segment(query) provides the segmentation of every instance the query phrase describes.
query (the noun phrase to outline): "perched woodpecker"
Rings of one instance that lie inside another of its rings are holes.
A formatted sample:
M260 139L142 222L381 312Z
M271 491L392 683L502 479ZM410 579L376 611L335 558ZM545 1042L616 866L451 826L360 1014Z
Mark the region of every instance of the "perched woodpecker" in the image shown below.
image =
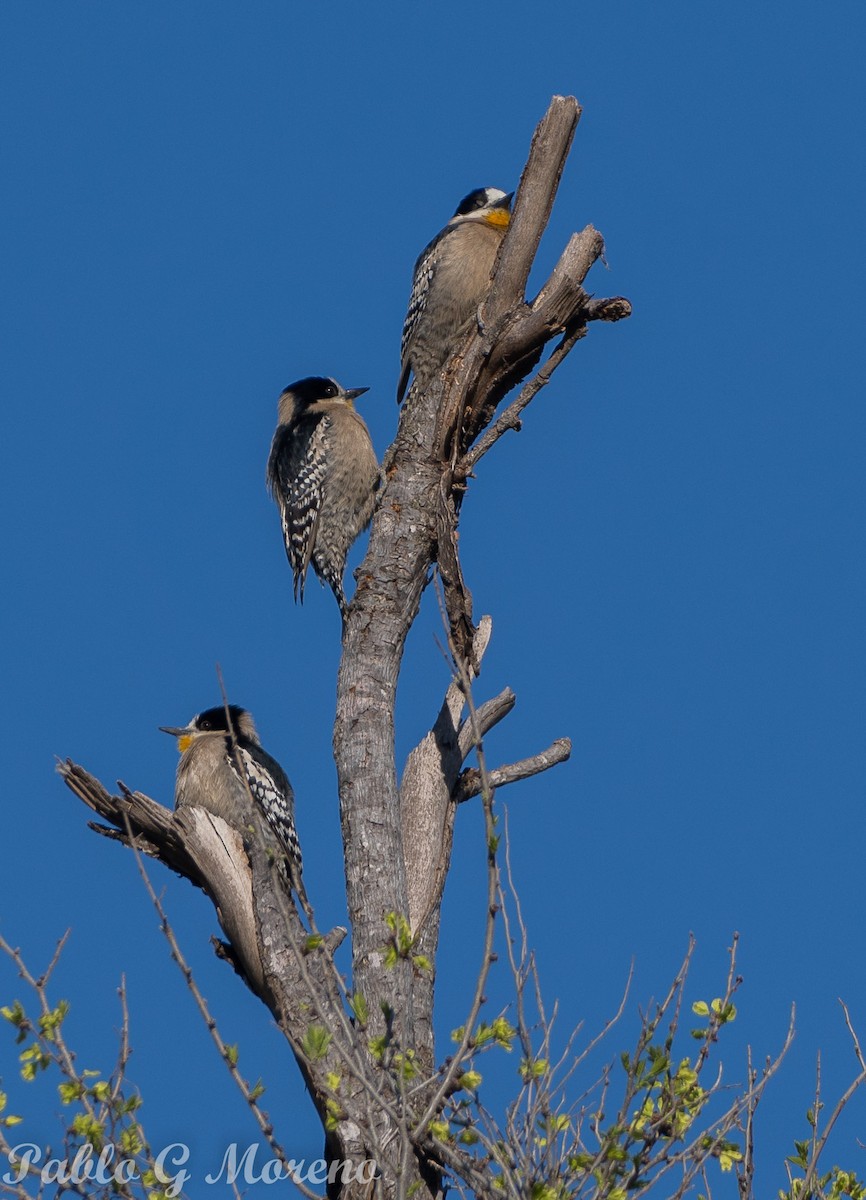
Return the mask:
M488 293L495 259L510 221L510 203L513 195L494 188L481 188L472 192L462 200L451 220L424 249L415 264L411 294L402 332L401 353L401 371L397 392L398 404L403 400L411 372L420 384L426 384L456 348L458 337Z
M329 583L345 620L347 609L342 579L349 548L371 520L380 471L367 427L352 403L369 388L344 389L332 378L310 377L288 385L279 398L278 419L267 466L267 485L280 510L284 543L294 578L294 596L303 602L306 573L310 562L321 581Z
M289 884L300 896L306 908L306 898L301 879L302 859L294 821L294 794L290 783L281 766L262 748L251 714L237 705L215 707L197 714L185 727L160 727L162 731L176 737L181 755L176 776L175 808L200 807L225 820L230 826L243 834L246 826L244 815L251 794L274 834L281 867Z

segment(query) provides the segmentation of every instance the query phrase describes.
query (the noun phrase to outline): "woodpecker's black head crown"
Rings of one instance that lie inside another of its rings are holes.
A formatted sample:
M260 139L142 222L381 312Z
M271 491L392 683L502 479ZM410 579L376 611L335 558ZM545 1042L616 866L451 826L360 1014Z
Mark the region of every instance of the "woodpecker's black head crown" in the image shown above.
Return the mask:
M336 398L343 391L334 378L313 376L302 379L290 384L283 390L283 394L291 394L299 404L306 406L322 399Z
M319 401L334 399L349 403L369 390L368 388L344 389L335 379L328 377L307 377L291 384L282 391L281 398L290 398L293 403L295 415Z
M505 209L509 208L513 193L505 193L498 189L489 187L476 189L463 198L456 210L454 217L468 216L480 210L496 208Z
M196 715L192 723L200 732L223 732L230 733L232 728L236 734L240 732L244 717L249 717L248 711L240 706L232 704L228 706L228 715L231 722L231 730L227 721L226 707L222 705L211 708Z

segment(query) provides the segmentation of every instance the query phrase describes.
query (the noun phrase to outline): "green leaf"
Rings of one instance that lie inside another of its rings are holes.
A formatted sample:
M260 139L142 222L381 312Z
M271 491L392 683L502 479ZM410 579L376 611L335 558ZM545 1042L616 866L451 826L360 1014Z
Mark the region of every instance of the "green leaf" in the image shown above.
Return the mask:
M386 916L386 924L393 934L393 941L396 952L402 957L407 957L412 947L414 939L412 933L411 927L407 918L401 914L391 911Z
M363 994L359 992L355 992L350 998L349 1003L355 1018L362 1027L366 1026L369 1016L368 1006L365 998Z
M548 1060L544 1059L530 1060L524 1059L517 1070L524 1082L529 1082L534 1079L542 1078L546 1074L549 1065Z
M459 1076L459 1084L464 1090L475 1091L479 1087L482 1081L482 1075L475 1071L468 1071Z
M54 1043L56 1031L62 1023L69 1011L70 1006L68 1001L62 999L55 1009L40 1016L38 1020L39 1028L47 1041Z
M418 1073L417 1067L415 1064L415 1053L412 1049L405 1052L397 1052L394 1057L394 1062L401 1074L404 1080L409 1081L417 1077Z
M577 1154L569 1156L568 1161L569 1166L572 1171L576 1171L585 1172L591 1165L595 1158L590 1153L582 1152Z
M301 1042L301 1046L307 1058L313 1061L321 1060L327 1055L333 1036L326 1028L320 1025L311 1025L307 1030Z
M742 1160L743 1156L740 1151L722 1150L719 1154L719 1161L720 1167L723 1172L727 1172L731 1170L734 1162L738 1162Z
M133 1124L121 1131L119 1142L121 1149L126 1157L137 1155L144 1148L144 1144L140 1128L137 1124Z
M225 1045L225 1058L229 1065L233 1067L237 1066L239 1058L239 1049L237 1044Z
M80 1097L83 1091L82 1085L76 1082L66 1082L58 1085L58 1090L61 1102L65 1106L72 1103Z
M512 1043L517 1034L516 1029L503 1017L497 1017L492 1024L492 1034L498 1044L504 1049L510 1052L512 1049Z
M84 1112L74 1118L71 1128L73 1133L89 1141L95 1150L101 1150L104 1139L104 1125Z
M711 1005L713 1013L719 1018L722 1023L732 1022L736 1017L736 1007L728 1001L727 1005L721 998L717 998L712 1001Z
M16 1000L12 1006L5 1006L0 1009L0 1015L5 1019L17 1027L21 1025L26 1019L25 1013L20 1001Z
M306 939L304 946L304 952L308 953L322 945L324 941L323 935L319 934L311 934Z

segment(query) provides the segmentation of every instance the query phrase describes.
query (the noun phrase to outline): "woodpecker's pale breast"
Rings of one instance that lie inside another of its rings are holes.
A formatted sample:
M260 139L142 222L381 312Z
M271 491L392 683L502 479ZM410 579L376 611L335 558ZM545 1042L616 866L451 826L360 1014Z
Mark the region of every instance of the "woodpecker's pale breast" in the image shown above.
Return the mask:
M397 393L398 402L403 398L411 373L423 387L433 377L454 351L488 292L497 254L510 220L510 197L498 189L480 189L465 197L451 221L427 246L416 262L412 289L401 341L401 372Z

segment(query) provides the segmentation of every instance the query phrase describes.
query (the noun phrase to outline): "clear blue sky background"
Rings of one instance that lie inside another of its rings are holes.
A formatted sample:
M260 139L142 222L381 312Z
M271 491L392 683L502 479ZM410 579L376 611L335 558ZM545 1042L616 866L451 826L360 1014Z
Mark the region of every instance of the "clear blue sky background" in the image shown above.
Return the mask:
M533 130L553 93L575 93L585 110L532 283L540 284L571 232L591 222L606 235L608 268L593 268L590 290L633 299L630 322L593 329L513 434L485 461L464 507L461 546L477 609L496 621L478 698L512 685L519 707L488 743L492 762L521 758L566 733L575 740L571 763L499 797L509 806L516 874L548 996L560 998L563 1028L583 1019L592 1033L615 1008L632 956L637 967L628 1020L608 1044L610 1057L633 1039L636 1004L665 989L694 930L699 946L689 1000L719 993L732 930L741 931L742 990L725 1079L742 1079L746 1043L759 1059L779 1048L795 1000L799 1035L758 1124L761 1189L783 1185L782 1158L802 1136L820 1048L828 1099L856 1072L836 998L842 996L866 1038L866 964L863 957L864 603L863 5L787 3L547 5L225 3L221 0L5 0L0 15L3 194L2 510L4 517L2 931L40 969L63 929L73 930L57 979L83 1066L110 1063L119 976L127 976L136 1054L130 1067L152 1143L183 1139L193 1147L196 1197L227 1140L252 1141L253 1130L163 944L130 856L86 830L86 812L53 775L55 755L74 757L111 784L116 778L170 803L176 750L158 730L218 701L215 663L295 782L309 884L324 924L343 917L342 863L330 736L340 627L334 601L314 583L298 610L263 472L281 387L309 372L372 388L361 404L380 453L393 437L400 329L415 255L474 186L516 186ZM263 1011L207 947L216 922L205 898L155 867L173 921L244 1070L268 1082L267 1102L293 1155L319 1155L320 1132L292 1063ZM441 963L439 1029L461 1023L480 942L483 848L478 813L460 812ZM398 715L400 756L425 732L447 681L432 593L412 638ZM853 1104L830 1157L865 1173L866 1095ZM27 1135L59 1142L52 1088L45 1083ZM34 1112L15 1077L12 1039L0 1032L3 1084ZM0 962L0 1002L23 990Z

